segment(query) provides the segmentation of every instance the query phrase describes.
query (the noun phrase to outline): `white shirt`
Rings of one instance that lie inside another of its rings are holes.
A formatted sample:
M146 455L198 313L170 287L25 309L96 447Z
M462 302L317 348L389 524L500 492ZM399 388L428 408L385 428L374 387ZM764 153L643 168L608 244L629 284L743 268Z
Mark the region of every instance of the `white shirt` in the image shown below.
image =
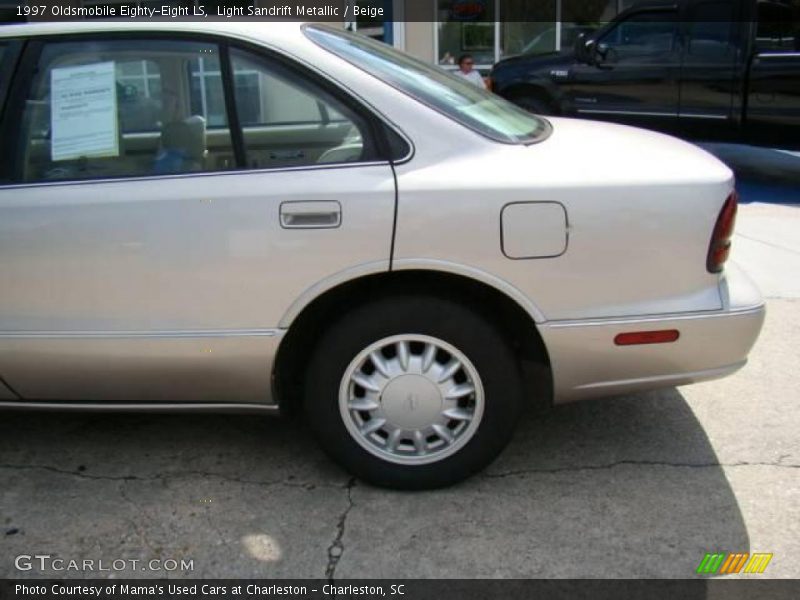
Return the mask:
M454 72L458 75L464 78L473 84L484 89L485 89L485 84L483 78L477 70L473 70L465 74L460 68Z

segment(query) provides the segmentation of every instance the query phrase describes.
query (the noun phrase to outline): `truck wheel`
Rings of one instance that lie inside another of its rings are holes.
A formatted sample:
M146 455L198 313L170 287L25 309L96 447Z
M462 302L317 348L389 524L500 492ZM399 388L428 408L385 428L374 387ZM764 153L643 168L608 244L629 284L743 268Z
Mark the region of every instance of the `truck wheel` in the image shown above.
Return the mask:
M512 98L512 102L516 104L525 110L531 113L541 115L548 115L552 114L552 110L550 110L546 103L540 99L532 96L519 96Z
M323 334L313 353L308 370L304 406L308 421L324 450L352 474L375 485L404 489L421 489L445 486L462 480L489 464L508 443L516 423L522 387L518 363L505 340L489 322L463 305L437 297L404 296L387 298L361 307L345 315Z

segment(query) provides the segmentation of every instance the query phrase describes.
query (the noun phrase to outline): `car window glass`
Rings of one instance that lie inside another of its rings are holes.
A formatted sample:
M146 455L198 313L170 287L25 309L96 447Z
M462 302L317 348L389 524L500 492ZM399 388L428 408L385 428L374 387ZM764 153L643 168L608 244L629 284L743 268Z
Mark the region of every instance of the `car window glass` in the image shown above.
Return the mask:
M796 0L772 0L771 2L758 2L758 20L756 36L756 46L759 51L768 52L800 52L800 3Z
M221 78L198 80L198 73L204 63L218 64L217 45L185 41L161 41L149 39L49 43L44 46L24 107L20 140L18 178L24 181L43 181L155 175L223 170L235 167L224 105Z
M123 133L142 131L157 131L163 109L163 96L161 88L161 74L157 63L152 60L133 60L116 60L116 80L118 84L118 100L120 108L120 128Z
M237 111L242 129L248 168L269 168L355 162L368 158L365 127L353 112L309 80L265 58L234 49L231 53Z
M6 50L7 44L0 41L0 103L3 102L7 84L11 69L10 66L6 66L4 63L4 59L6 56ZM0 114L2 111L2 104L0 104Z
M687 52L691 57L713 58L718 57L724 58L732 55L733 28L734 22L733 3L729 1L723 2L705 2L693 6L690 14L689 41Z
M220 64L220 58L215 54L206 55L205 53L188 63L189 99L192 113L205 115L208 128L227 128L227 115Z
M607 60L612 61L652 56L661 56L674 50L678 27L677 11L648 11L634 14L619 23L605 34L598 41L598 49L606 56Z
M530 143L543 139L550 131L548 122L521 109L501 98L439 68L397 51L385 44L366 37L317 26L305 28L308 36L321 46L415 99L447 116L457 122L497 141L508 143Z

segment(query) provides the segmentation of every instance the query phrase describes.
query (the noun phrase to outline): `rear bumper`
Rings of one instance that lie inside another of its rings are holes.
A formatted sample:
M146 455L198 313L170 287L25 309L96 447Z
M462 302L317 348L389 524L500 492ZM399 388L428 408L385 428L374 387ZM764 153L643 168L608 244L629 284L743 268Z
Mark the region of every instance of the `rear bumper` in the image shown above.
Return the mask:
M732 264L719 284L723 307L721 311L602 320L548 322L540 325L540 331L549 352L553 378L554 402L559 403L687 384L727 376L746 364L748 354L759 334L765 317L765 306L759 291L742 271ZM681 337L674 343L630 346L615 346L614 339L619 333L664 330L678 329Z

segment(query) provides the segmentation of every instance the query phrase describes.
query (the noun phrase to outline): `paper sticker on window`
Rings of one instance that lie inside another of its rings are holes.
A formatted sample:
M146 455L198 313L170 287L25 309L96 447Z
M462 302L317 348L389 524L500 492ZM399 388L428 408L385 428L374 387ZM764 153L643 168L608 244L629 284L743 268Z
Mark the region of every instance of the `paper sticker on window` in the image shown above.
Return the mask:
M52 138L51 143L51 157L53 161L73 159L84 157L113 157L119 155L117 98L114 61L100 63L53 69L51 73L51 96L52 100L51 119Z

